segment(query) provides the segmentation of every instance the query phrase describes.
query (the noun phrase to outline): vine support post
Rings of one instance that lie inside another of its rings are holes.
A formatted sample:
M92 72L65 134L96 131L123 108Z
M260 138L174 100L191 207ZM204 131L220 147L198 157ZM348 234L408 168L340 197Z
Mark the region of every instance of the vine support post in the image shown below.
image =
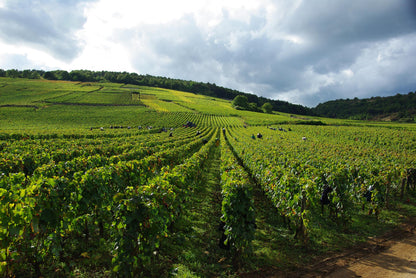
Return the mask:
M300 199L300 208L301 206L299 221L300 223L296 230L295 238L298 238L299 235L304 245L306 246L308 241L307 231L304 222L304 212L306 208L306 202L307 200L305 191L302 191Z
M385 205L388 210L390 204L389 203L390 186L390 183L387 183L386 186L386 191L385 196L386 194L385 199L386 197Z

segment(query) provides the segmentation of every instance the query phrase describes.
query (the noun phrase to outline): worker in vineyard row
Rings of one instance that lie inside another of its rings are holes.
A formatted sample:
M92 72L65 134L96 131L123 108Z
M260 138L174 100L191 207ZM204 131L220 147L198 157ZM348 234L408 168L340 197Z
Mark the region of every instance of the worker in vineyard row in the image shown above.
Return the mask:
M216 146L218 147L220 144L220 142L219 138L216 138L215 143Z
M372 195L373 187L374 186L370 185L367 190L365 194L364 193L364 197L365 197L367 202L371 202L372 200Z
M377 217L379 213L379 211L377 203L379 202L383 202L384 200L383 196L381 194L378 190L375 190L374 185L370 185L367 190L363 196L366 200L366 202L370 203L371 204L369 210L368 215L371 215L374 211L374 213ZM365 203L363 203L363 206L362 208L364 211L365 207Z
M324 188L323 192L320 199L322 211L322 215L324 212L324 206L330 204L329 196L328 196L333 190L331 186L326 185Z

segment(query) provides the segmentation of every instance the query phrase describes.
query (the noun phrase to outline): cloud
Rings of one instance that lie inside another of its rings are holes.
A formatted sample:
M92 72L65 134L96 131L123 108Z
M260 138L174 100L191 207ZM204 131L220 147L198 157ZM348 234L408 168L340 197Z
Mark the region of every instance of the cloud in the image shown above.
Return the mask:
M22 67L21 68L29 69L33 68L32 65L33 65L26 55L9 54L5 55L6 54L0 54L0 58L2 62L3 67L6 69L15 69L17 64L18 65Z
M408 6L392 1L345 1L341 2L325 1L318 1L310 2L302 1L293 6L287 16L282 16L278 22L270 19L268 29L271 34L275 30L279 30L283 33L299 38L300 44L293 44L288 47L282 47L277 60L273 63L275 67L272 73L279 73L282 78L277 77L274 82L267 82L275 92L264 92L265 95L307 105L314 106L320 102L339 97L362 96L378 95L386 92L387 87L394 88L416 86L415 81L404 84L398 82L404 79L398 77L402 75L412 76L411 71L398 73L400 68L387 67L376 63L368 56L376 48L378 52L382 52L386 49L391 52L397 52L394 58L395 64L404 64L410 69L408 57L415 53L416 49L411 43L411 35L415 33L415 19ZM383 79L389 81L389 85L381 89L377 80L382 68L385 68ZM407 45L406 51L395 51ZM354 74L344 74L349 72Z
M228 20L227 15L213 26L200 26L195 15L189 14L174 22L158 25L141 25L125 30L117 30L116 39L124 42L131 57L132 65L140 72L144 72L140 69L146 69L146 73L171 76L172 77L210 82L220 79L237 78L236 84L239 78L248 75L245 70L251 63L253 69L258 66L253 64L258 62L257 55L265 56L265 52L256 49L262 39L254 38L250 32L255 30L258 23L254 21L244 22L233 20Z
M18 0L10 0L2 3L3 5L0 10L0 39L5 43L16 45L21 45L30 46L37 50L41 50L45 52L49 52L52 56L64 61L70 61L79 54L82 49L82 41L78 40L76 33L83 25L86 20L83 15L83 4L87 1L64 1L48 0L44 1Z
M216 13L211 14L213 24L204 24L201 18L210 18L210 12L189 13L174 21L161 24L137 24L128 29L117 30L118 39L125 42L132 61L132 67L140 72L179 78L210 82L269 97L278 98L311 106L335 97L368 96L385 93L389 89L414 85L409 76L406 84L396 84L399 80L403 82L408 73L396 64L410 64L406 61L416 48L410 42L414 33L415 21L407 6L393 1L345 1L341 2L325 1L308 2L295 0L291 6L284 6L265 1L253 9L223 7L220 14ZM375 63L375 58L370 56L374 48L395 66L390 68L386 64ZM382 88L377 84L383 84L390 81ZM396 53L394 58L388 53ZM389 75L381 77L382 73ZM405 47L405 51L398 50Z
M208 82L242 91L310 106L314 106L321 102L337 98L366 97L406 92L415 90L416 80L413 68L416 61L416 5L413 1L375 0L309 1L301 0L285 1L263 0L256 1L244 0L203 0L199 1L183 0L172 1L156 0L147 2L127 0L112 1L106 0L69 2L53 0L39 1L7 1L0 5L0 39L15 45L25 45L25 57L33 62L34 53L26 49L31 47L50 54L56 59L49 63L65 69L80 69L129 71L181 79Z
M396 93L406 93L410 91L414 91L416 87L416 72L412 69L413 65L416 61L416 34L408 34L410 35L370 44L366 48L360 49L355 60L346 68L320 73L311 68L309 70L309 74L299 80L311 80L305 84L299 84L295 90L277 94L273 97L281 98L298 103L308 104L312 106L325 101L342 98L368 98L374 96L385 96L392 95Z

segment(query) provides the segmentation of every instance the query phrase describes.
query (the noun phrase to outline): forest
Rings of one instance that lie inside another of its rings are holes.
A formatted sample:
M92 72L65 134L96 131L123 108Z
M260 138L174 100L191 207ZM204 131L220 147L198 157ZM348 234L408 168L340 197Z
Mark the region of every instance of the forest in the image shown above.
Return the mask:
M349 119L364 120L379 120L390 121L415 122L416 108L416 92L410 92L407 94L396 94L395 96L383 97L375 97L364 99L360 99L356 98L352 99L340 99L319 104L313 111L317 114L325 117Z

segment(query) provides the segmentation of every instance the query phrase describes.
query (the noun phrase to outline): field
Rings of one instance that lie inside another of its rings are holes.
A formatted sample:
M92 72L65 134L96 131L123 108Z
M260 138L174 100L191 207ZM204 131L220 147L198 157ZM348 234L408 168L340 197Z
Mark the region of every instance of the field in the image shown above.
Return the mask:
M410 216L415 216L416 125L349 121L292 115L276 112L268 114L234 110L230 101L166 89L107 83L88 83L0 78L0 275L22 277L170 277L230 277L240 276L257 277L268 274L292 273L321 257L330 255L393 228Z

